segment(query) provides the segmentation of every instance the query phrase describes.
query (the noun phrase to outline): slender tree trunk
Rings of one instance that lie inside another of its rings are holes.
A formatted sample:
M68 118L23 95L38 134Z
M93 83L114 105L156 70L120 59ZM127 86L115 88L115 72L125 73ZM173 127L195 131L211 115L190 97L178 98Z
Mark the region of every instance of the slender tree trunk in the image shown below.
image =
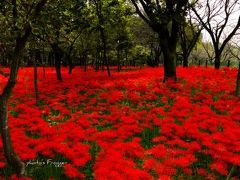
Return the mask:
M96 41L98 42L96 50L95 65L95 69L97 72L100 68L100 64L101 54L101 49L100 40Z
M69 57L68 56L69 68L68 74L72 74L72 71L74 68L72 61L72 59L73 58Z
M103 64L105 64L107 68L107 72L109 77L111 76L109 65L108 59L107 56L106 40L105 33L104 34L104 29L102 28L100 28L100 34L103 46Z
M136 66L136 62L135 59L132 59L131 64L131 66L135 67Z
M231 63L231 61L229 59L227 62L227 67L230 67Z
M127 65L129 65L128 58L128 50L126 48L125 53L125 61ZM124 66L124 61L123 64Z
M240 60L239 63L238 72L237 76L236 89L236 96L240 98Z
M88 55L87 51L84 51L83 55L84 63L84 72L88 71L87 70L88 59Z
M221 55L218 53L216 53L215 58L215 69L220 69L221 61Z
M45 79L46 78L45 67L46 62L45 57L45 49L43 46L42 53L43 51L42 55L42 59L41 57L42 62L41 60L42 65L43 79Z
M102 13L102 3L104 3L100 0L96 0L94 1L96 8L97 15L99 22L99 27L100 37L102 45L103 51L103 69L105 64L107 68L108 77L109 76L111 76L109 65L108 59L107 56L107 48L105 32L104 27L105 22L103 21L105 21Z
M1 96L0 99L0 124L1 134L3 146L4 154L7 161L9 165L11 165L17 174L21 176L24 175L25 171L25 165L16 154L13 148L10 135L8 123L8 98ZM9 83L9 86L14 86L15 82L11 82L11 85Z
M188 56L187 58L186 54L183 54L183 67L188 67Z
M64 81L62 80L61 71L61 60L60 60L57 58L55 58L55 66L57 77L57 78L60 82Z
M69 69L68 74L72 74L72 72L74 68L74 66L70 65L69 64Z
M117 69L119 73L121 69L120 55L120 53L118 49L117 51L117 60L118 66Z
M186 38L182 38L183 43L182 41L181 45L182 51L183 63L183 67L188 67L188 57L189 55L188 54Z
M72 74L72 70L74 69L73 61L72 60L71 53L73 49L73 43L69 50L66 56L66 61L68 62L69 68L68 74Z
M207 69L208 65L208 59L206 59L205 66Z
M99 63L100 56L98 51L97 53L95 63L95 71L98 71L99 70L100 62Z
M31 28L30 24L26 24L24 28L24 32L23 36L19 35L19 36L16 40L16 44L12 57L15 59L12 59L11 64L10 76L2 94L0 96L0 130L2 139L4 154L6 158L8 164L13 167L16 173L21 176L25 173L25 165L16 154L13 148L10 135L8 123L8 101L11 95L13 89L16 83L17 76L20 62L21 60L22 52L25 47L27 40L31 33Z
M188 39L186 29L185 31L185 26L182 24L180 27L180 32L181 36L180 34L181 41L180 41L181 43L180 44L182 49L183 55L183 67L188 67L189 61L188 59L190 54L191 53L193 49L196 44L196 43L199 38L199 37L201 34L202 29L199 29L196 33L195 31L192 23L190 22L192 33L193 37L190 39Z
M84 72L87 72L87 59L85 59L84 64Z
M193 48L189 47L190 48L192 49L187 49L187 47L183 47L182 45L183 53L183 67L188 67L189 65L189 60L190 52L191 52Z
M63 55L62 51L58 45L57 43L52 43L54 44L51 44L52 49L55 56L55 66L57 78L60 82L64 81L62 80L61 71L61 62Z

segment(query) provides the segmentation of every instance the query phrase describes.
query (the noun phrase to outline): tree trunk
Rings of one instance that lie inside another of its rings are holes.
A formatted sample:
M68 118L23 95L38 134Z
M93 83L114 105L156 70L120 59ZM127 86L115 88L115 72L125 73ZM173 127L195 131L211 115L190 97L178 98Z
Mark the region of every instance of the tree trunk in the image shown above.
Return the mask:
M51 45L55 58L55 66L57 78L60 82L64 81L62 80L61 71L61 62L63 55L62 51L58 45L57 43L55 43L51 44Z
M181 45L182 51L183 63L183 67L188 67L188 58L189 56L187 46L186 37L183 38L182 36L181 41L182 39ZM184 32L185 34L185 31Z
M228 67L230 67L231 63L230 59L229 61L228 59L227 66Z
M74 66L70 65L69 64L69 69L68 74L72 74L72 72L74 68Z
M107 68L107 72L109 77L111 76L109 65L108 58L107 59L107 54L106 50L107 52L106 43L106 39L104 31L104 30L101 26L100 30L100 34L103 46L103 64L105 64Z
M183 67L188 67L188 56L185 55L187 54L183 54Z
M128 62L128 50L126 48L125 53L125 59L126 65L130 64L126 62ZM124 61L123 64L124 66Z
M239 60L239 65L237 77L236 88L236 96L240 98L240 62Z
M84 61L84 72L88 71L87 70L88 60L88 56L87 51L84 51L83 55Z
M183 67L188 67L189 65L189 60L190 52L193 50L191 49L187 49L190 48L190 47L187 48L186 45L187 47L186 43L185 45L180 46L182 47L182 49L183 55L182 53L183 61Z
M102 67L104 70L104 65L106 65L107 69L108 76L111 76L109 65L108 59L107 56L107 48L105 32L103 31L105 31L104 26L105 22L102 12L102 6L103 2L100 0L96 1L94 1L97 15L97 17L99 21L99 29L100 37L102 45L103 51L103 67Z
M8 98L1 96L0 99L0 124L1 134L3 146L4 154L7 161L10 166L12 166L16 173L20 176L24 175L25 171L25 165L16 154L13 148L10 135L8 123ZM15 82L11 82L11 85L9 86L15 86Z
M171 26L171 30L169 30L168 24L163 23L162 25L154 28L156 28L156 32L158 32L160 44L164 59L163 61L164 63L164 75L163 82L165 82L168 80L170 80L177 81L176 70L176 62L177 56L176 52L178 39L179 25L180 25L178 21L172 20Z
M69 69L68 74L72 74L72 71L74 68L72 61L72 59L69 55L68 59L69 65Z
M169 42L168 39L164 38L161 38L160 41L161 41L161 45L164 59L164 77L163 82L165 82L169 79L171 79L175 81L177 80L176 73L176 44L174 43Z
M160 61L161 52L161 48L159 47L158 46L155 50L155 55L154 59L155 57L156 66L158 66Z
M165 83L168 79L172 79L176 81L177 77L176 76L176 56L175 51L170 51L167 53L166 54L163 50L164 62L164 81Z
M95 61L95 71L99 71L100 62L99 61L100 56L98 52L97 51L97 55Z
M24 32L23 36L19 35L16 40L16 44L12 57L15 58L11 60L11 63L10 76L2 94L0 96L0 130L2 139L4 154L8 164L12 167L14 168L14 170L19 176L24 175L25 171L25 165L16 154L13 148L10 135L8 123L8 101L11 95L13 89L16 83L17 76L19 67L19 65L21 61L22 52L25 47L27 40L31 33L31 28L30 24L26 24L24 28Z
M221 55L217 53L216 52L215 59L215 69L220 69L221 61Z
M85 58L84 65L84 72L87 72L87 60Z
M72 59L71 54L73 47L74 46L71 46L67 54L65 60L66 58L66 62L68 62L69 68L68 74L72 74L72 69L73 71L74 67Z
M99 71L100 67L101 52L101 50L100 41L98 41L97 48L96 49L95 64L95 70L98 71Z
M117 69L119 73L121 69L120 55L119 49L118 51L117 49L117 67L118 65Z
M61 71L61 59L60 61L57 57L55 60L55 66L57 77L57 78L60 82L64 81L62 80Z

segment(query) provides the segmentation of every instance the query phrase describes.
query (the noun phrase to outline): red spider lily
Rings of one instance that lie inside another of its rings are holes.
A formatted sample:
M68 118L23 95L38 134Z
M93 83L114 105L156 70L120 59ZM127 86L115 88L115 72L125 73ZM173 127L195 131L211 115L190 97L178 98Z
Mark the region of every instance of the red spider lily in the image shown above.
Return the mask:
M70 164L66 164L64 167L65 173L68 177L72 178L76 178L83 179L84 177L85 176L81 173L79 173L79 171L74 167Z
M39 155L54 158L58 153L70 162L64 167L65 174L70 178L82 179L85 177L80 170L90 161L94 161L93 170L94 179L120 179L170 179L178 175L178 170L182 169L182 174L178 178L190 176L196 172L205 179L216 179L218 174L225 176L229 173L230 167L240 165L240 118L239 114L240 108L239 99L233 96L235 83L236 69L225 68L217 71L212 68L191 67L187 68L178 67L179 82L172 82L162 83L160 78L163 72L163 68L146 68L129 72L113 73L113 77L109 78L103 72L96 72L92 69L86 74L80 69L71 75L67 75L67 69L63 68L64 83L58 83L55 79L53 68L46 68L47 78L39 77L40 100L43 104L39 107L35 106L32 70L25 68L21 69L16 87L9 103L9 126L14 147L18 155L25 161L38 158ZM7 165L2 152L0 152L0 171ZM202 168L192 168L192 163L205 164L209 172ZM8 79L0 75L0 93ZM153 127L157 127L160 131L156 135ZM149 132L144 132L146 128L154 130ZM144 143L149 143L145 150ZM209 163L203 158L210 158ZM13 174L12 179L17 178ZM2 145L0 140L0 149Z

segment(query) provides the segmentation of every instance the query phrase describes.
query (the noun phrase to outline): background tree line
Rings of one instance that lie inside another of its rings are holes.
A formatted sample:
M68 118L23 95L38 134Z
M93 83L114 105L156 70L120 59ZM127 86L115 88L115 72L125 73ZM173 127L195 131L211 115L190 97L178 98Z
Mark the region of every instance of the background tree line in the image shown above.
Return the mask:
M176 62L169 63L184 66L193 65L214 65L219 68L220 65L237 66L237 58L231 54L227 49L234 49L234 53L239 51L238 46L230 41L233 36L236 35L239 27L239 22L235 26L234 30L228 34L222 30L228 25L229 17L233 12L235 6L238 7L238 2L216 2L211 4L210 1L204 2L186 2L185 4L169 3L164 1L159 3L150 1L139 1L137 4L135 0L131 2L115 0L75 1L54 1L50 3L45 7L39 20L35 23L32 31L33 35L26 45L26 50L23 54L24 57L21 65L26 66L33 66L33 59L37 60L37 65L42 66L55 66L57 71L57 77L61 81L60 66L69 66L69 73L71 73L75 65L85 66L83 67L92 66L97 70L110 66L118 66L118 71L123 66L137 66L142 65L157 66L163 64L167 65L169 61L167 56L172 53L165 50L174 49L173 56L176 56ZM10 30L7 24L9 20L9 11L7 7L9 3L4 1L1 3L2 11L0 15L1 22L0 63L3 66L9 66L11 60L10 56L14 47L12 36L9 34ZM222 25L216 24L216 27L210 23L221 15L220 10L225 11L226 16L224 20L219 20ZM212 38L212 42L203 39L202 32L203 29L207 30ZM25 5L18 2L18 9L20 10L29 3L25 1ZM217 13L212 9L217 3L221 4ZM204 13L197 14L201 9L209 6ZM166 36L174 32L178 33L168 37L169 39L163 40ZM170 44L164 44L164 42L170 42Z

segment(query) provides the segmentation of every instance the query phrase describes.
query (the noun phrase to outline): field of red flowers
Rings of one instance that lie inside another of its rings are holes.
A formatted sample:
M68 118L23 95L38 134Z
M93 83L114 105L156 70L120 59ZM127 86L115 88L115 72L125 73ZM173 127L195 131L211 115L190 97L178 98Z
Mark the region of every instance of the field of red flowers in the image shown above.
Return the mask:
M46 68L46 79L42 75L42 69L39 70L40 107L35 106L33 82L33 70L29 68L21 68L18 80L9 104L9 123L12 139L16 152L26 164L27 174L26 179L77 179L116 180L147 180L157 179L161 180L176 179L240 179L240 100L234 96L237 69L224 68L218 71L211 68L196 67L182 68L177 69L179 79L178 83L162 83L163 68L146 68L120 72L113 72L112 78L107 77L106 72L96 72L91 69L84 73L80 68L75 68L72 75L67 75L67 69L63 69L64 82L57 82L53 68ZM16 179L16 176L6 164L1 150L0 155L0 179ZM0 92L8 79L0 74ZM0 140L0 147L2 150L2 144Z

